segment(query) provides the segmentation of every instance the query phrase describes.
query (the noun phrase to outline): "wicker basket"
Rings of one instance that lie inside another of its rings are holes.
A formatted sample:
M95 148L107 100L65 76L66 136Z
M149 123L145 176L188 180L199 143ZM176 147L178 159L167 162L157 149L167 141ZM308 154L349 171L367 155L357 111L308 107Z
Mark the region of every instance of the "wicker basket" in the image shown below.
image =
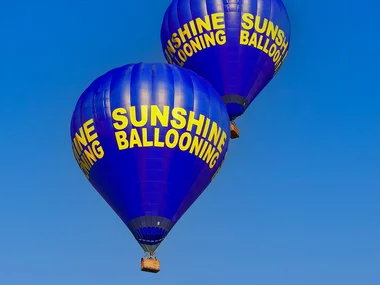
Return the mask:
M234 139L239 138L240 134L239 135L239 131L237 127L234 122L232 122L230 123L231 135L231 139Z
M141 258L141 271L156 273L160 271L160 263L159 261L155 259L145 258Z

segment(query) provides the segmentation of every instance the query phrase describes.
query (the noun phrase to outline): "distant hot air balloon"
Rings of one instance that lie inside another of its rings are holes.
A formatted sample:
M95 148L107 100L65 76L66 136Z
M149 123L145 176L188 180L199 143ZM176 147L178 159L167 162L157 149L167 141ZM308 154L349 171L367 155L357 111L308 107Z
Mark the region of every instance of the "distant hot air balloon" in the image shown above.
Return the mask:
M167 64L156 64L141 63L127 65L111 70L94 81L84 92L79 99L72 117L71 126L72 149L78 164L89 181L127 226L149 257L142 259L142 271L159 272L159 263L155 257L154 252L180 218L207 187L221 166L227 151L230 137L228 114L221 98L209 83L191 71Z
M161 29L161 39L163 51L168 62L192 70L210 82L222 97L226 105L231 121L243 114L247 108L255 98L270 81L278 71L288 53L290 38L290 21L284 5L281 0L173 0L165 13Z

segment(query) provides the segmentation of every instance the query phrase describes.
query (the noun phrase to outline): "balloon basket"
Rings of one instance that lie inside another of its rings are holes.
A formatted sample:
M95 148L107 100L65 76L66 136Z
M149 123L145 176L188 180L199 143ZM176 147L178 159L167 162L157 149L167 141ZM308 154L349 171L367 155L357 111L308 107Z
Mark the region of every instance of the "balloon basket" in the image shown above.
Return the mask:
M231 139L235 139L240 137L239 129L238 129L236 125L232 120L230 123L231 136L230 134Z
M153 273L158 273L160 270L160 262L156 259L152 257L147 257L149 258L141 258L141 271Z

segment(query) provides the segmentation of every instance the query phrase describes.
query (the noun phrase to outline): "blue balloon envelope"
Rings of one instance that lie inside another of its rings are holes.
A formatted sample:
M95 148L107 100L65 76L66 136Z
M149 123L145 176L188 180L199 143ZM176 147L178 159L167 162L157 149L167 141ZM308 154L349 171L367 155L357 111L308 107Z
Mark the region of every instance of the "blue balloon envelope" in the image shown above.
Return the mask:
M193 72L168 64L154 64L140 63L127 65L111 70L94 81L84 92L79 99L72 117L71 126L72 149L80 168L94 187L128 227L138 242L146 252L153 253L179 219L207 187L221 166L227 151L230 138L229 119L224 103L211 85Z
M246 109L279 70L288 52L290 40L290 21L284 5L280 0L173 0L165 12L161 30L161 39L164 55L169 63L181 66L192 70L210 82L223 98L230 116L232 120L244 113Z

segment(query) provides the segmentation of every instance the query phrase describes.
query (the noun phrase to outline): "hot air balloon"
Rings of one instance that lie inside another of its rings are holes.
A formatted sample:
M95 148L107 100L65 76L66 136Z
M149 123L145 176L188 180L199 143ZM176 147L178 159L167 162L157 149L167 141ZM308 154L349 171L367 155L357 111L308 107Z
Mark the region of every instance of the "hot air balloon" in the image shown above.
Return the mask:
M72 150L79 166L92 185L122 220L146 253L146 257L141 259L141 267L143 271L156 272L160 271L160 264L155 255L155 251L181 217L197 199L210 183L220 168L226 154L230 138L229 119L224 103L211 85L192 71L164 63L139 63L126 65L113 69L96 79L80 96L72 116L71 125Z
M226 105L231 121L232 138L239 137L238 131L233 120L242 115L251 103L275 75L281 66L288 53L290 40L290 21L284 5L280 0L173 0L165 13L161 29L161 39L163 52L168 62L194 71L202 77L209 81L222 97Z

